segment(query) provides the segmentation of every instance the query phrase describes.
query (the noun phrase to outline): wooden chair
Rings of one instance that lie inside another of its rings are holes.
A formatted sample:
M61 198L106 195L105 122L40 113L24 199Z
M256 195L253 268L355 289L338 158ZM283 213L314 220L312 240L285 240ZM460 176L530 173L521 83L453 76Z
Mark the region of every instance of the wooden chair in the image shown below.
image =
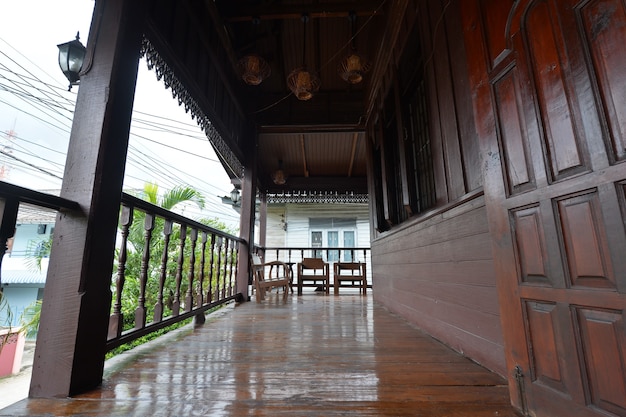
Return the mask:
M366 273L366 263L350 262L338 262L334 264L334 294L338 296L340 287L358 287L361 294L366 295L367 286ZM343 281L351 283L342 285Z
M256 301L260 302L265 298L265 294L268 289L283 287L283 299L286 300L291 286L292 279L291 274L291 270L288 265L283 262L278 261L274 261L263 263L258 255L252 255L251 269L253 273L256 296Z
M329 265L320 258L305 258L297 265L298 289L298 295L302 295L302 289L304 286L311 287L316 287L320 285L323 285L326 294L329 294L330 282ZM312 281L312 284L305 284L305 281Z

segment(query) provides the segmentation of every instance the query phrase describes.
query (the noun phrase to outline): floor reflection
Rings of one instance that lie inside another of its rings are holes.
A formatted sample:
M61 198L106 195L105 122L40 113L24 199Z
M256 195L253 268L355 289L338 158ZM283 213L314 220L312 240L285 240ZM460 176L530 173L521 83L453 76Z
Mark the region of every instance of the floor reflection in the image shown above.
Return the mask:
M290 297L286 302L273 293L262 303L246 303L208 321L205 325L138 357L134 362L108 378L100 389L72 399L56 400L27 400L2 411L0 415L166 416L410 416L513 416L504 380L450 350L375 304L370 296L349 295L331 296L316 293Z

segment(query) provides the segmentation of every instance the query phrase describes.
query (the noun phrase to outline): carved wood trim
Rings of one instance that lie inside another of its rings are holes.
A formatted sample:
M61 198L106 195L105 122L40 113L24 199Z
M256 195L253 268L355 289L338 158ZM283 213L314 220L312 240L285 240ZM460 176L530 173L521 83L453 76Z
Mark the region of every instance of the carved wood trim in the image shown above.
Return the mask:
M184 105L185 109L203 130L223 163L226 164L233 174L240 178L243 177L243 165L226 143L209 118L197 102L191 95L153 45L148 39L144 37L141 50L141 56L146 58L148 68L155 71L158 80L163 80L165 87L170 89L174 98L177 98L179 105Z

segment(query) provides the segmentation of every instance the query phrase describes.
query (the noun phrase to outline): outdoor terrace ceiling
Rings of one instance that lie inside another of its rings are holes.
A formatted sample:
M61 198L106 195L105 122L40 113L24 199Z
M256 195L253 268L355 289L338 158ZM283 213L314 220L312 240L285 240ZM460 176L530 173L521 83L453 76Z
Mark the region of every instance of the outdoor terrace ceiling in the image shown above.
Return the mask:
M148 26L149 40L198 106L214 126L235 157L243 163L254 149L249 139L253 130L259 133L257 161L259 186L262 190L272 192L345 192L366 193L365 125L372 81L372 71L365 74L363 81L357 84L349 84L339 75L338 68L342 60L350 53L353 32L356 51L375 67L386 24L386 9L392 2L385 0L207 0L200 2L189 0L163 0L154 4ZM300 101L289 91L287 75L304 64L320 75L321 87L309 101ZM248 85L239 77L237 61L247 54L256 54L267 60L272 74L259 85ZM241 173L226 152L217 152L233 181ZM280 159L288 176L286 184L276 185L271 180L271 175L277 168ZM310 16L304 33L303 12ZM351 13L357 17L352 24L349 18Z
M365 134L361 132L328 132L324 133L262 133L259 137L258 155L259 161L259 177L262 188L271 193L280 193L292 190L322 192L351 192L363 194L367 194L366 171L366 151ZM279 161L282 161L282 169L286 177L286 183L282 185L274 184L271 177L279 168Z
M369 84L367 74L361 83L351 85L339 76L338 67L342 59L350 53L352 32L357 32L353 42L356 50L370 62L375 59L383 13L383 0L327 1L295 0L216 0L215 5L224 25L235 59L251 54L257 54L267 60L272 74L259 85L251 86L241 82L239 86L243 98L242 103L260 131L258 151L259 186L269 192L278 193L282 191L350 192L367 193L364 123L367 91ZM319 74L321 85L320 90L309 101L301 101L291 94L286 81L289 73L304 64ZM283 185L273 183L272 174L279 169L279 159L288 181ZM307 13L309 17L305 32L302 14ZM357 16L352 27L349 18L351 11Z

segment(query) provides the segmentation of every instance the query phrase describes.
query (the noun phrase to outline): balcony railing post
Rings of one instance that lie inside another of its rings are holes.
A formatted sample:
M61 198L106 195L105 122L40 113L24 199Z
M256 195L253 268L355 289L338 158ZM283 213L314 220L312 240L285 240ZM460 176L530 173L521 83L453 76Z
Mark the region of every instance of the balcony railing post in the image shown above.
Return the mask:
M224 253L223 266L221 296L222 299L226 297L228 280L229 278L229 257L228 259L229 251L229 240L225 238L224 247Z
M209 282L207 298L208 302L212 302L213 300L214 293L213 289L214 275L215 250L216 244L216 235L212 233L211 237L210 256L210 261L209 276L208 278Z
M192 227L190 235L191 245L189 270L188 279L188 286L185 301L185 311L191 311L193 308L193 285L195 270L195 255L198 233L197 229L193 228Z
M182 224L180 226L180 238L178 259L176 277L176 282L175 286L174 299L172 305L172 315L177 317L180 313L180 308L181 304L180 300L181 296L181 290L183 270L184 258L184 250L185 246L187 229L186 225Z
M222 250L222 244L223 240L222 237L217 237L216 249L217 253L217 263L215 269L217 274L216 279L216 285L215 292L216 300L219 300L221 292L220 291L221 284L220 282L222 278L221 275Z
M206 232L202 232L201 239L201 247L200 252L201 256L200 261L200 270L198 287L197 296L197 300L196 302L198 306L202 306L205 302L204 295L205 268L206 258L206 248L208 235Z
M140 329L145 327L147 314L146 303L146 287L148 279L148 272L150 264L150 249L152 242L152 231L154 230L155 222L155 216L150 213L146 213L144 223L144 246L142 256L140 275L140 291L138 301L138 305L135 311L135 329Z
M163 226L164 244L161 260L158 295L154 310L154 321L159 322L163 319L164 311L164 290L167 273L167 265L169 254L169 245L172 232L172 220L166 219Z
M109 321L109 325L108 338L111 339L120 336L123 328L123 314L121 310L122 302L122 295L125 282L125 274L127 255L127 246L129 229L133 221L133 208L130 206L123 206L120 219L121 233L121 242L118 263L115 292L115 300L112 314Z

